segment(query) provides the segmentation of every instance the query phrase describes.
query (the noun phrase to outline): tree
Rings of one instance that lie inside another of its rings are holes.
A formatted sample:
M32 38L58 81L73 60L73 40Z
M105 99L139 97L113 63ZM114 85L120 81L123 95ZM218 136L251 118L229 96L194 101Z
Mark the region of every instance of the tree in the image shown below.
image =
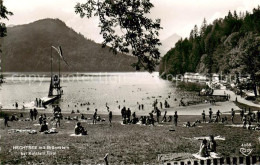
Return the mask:
M161 45L160 41L158 38L159 34L159 30L161 29L160 23L160 19L153 20L145 16L150 13L150 11L153 5L149 0L89 0L84 4L78 3L75 7L75 12L81 16L89 18L96 15L99 19L100 34L103 35L103 47L107 46L111 46L112 51L116 54L118 50L123 53L128 53L131 51L133 55L138 58L138 62L131 65L138 70L142 68L149 71L154 71L160 57L158 46ZM120 28L121 32L116 32L117 28Z
M257 86L259 86L260 82L260 72L259 74L260 66L260 37L252 33L248 33L244 38L243 41L240 46L240 50L239 55L241 71L242 71L249 74L251 79L254 92L255 96L257 96Z
M200 36L203 37L205 33L207 26L207 22L205 17L204 19L201 26L200 31Z
M0 0L0 21L3 19L7 19L8 21L8 15L11 15L9 16L13 15L13 13L7 10L7 9L3 4L3 0ZM1 22L0 23L0 38L2 38L6 36L7 34L7 29L5 23ZM0 48L0 52L2 52L1 50ZM1 48L1 44L0 46Z

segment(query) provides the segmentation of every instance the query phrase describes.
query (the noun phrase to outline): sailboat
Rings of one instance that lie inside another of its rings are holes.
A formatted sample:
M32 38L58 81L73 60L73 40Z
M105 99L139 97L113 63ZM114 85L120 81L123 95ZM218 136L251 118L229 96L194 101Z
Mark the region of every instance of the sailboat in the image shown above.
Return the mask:
M51 77L49 89L48 96L39 99L42 101L42 106L45 107L46 107L46 105L50 104L61 98L63 94L63 91L61 86L60 75L60 59L61 59L69 66L67 62L64 58L62 54L62 50L60 45L58 48L57 48L53 46L51 48ZM53 54L52 50L55 49L59 56L59 70L58 74L54 74L53 69ZM33 101L24 105L24 108L36 108L35 105L35 102ZM40 108L38 107L37 107L38 110Z
M61 46L60 46L57 48L53 46L51 48L51 77L48 96L49 97L43 98L43 106L45 106L51 103L52 103L57 100L60 99L63 94L63 92L62 88L60 84L61 80L60 79L60 61L61 59L69 66L67 62L64 58L62 52ZM59 72L58 74L54 74L53 71L53 55L52 51L53 49L58 53L59 57Z

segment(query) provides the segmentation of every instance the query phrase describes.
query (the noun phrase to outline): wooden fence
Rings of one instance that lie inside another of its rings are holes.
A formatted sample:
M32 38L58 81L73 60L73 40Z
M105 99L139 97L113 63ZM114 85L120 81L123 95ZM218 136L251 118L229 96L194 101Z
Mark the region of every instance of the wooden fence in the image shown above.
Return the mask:
M250 156L246 157L230 157L214 159L202 160L194 160L176 161L172 161L166 162L168 161L162 162L159 163L162 165L260 165L260 156Z

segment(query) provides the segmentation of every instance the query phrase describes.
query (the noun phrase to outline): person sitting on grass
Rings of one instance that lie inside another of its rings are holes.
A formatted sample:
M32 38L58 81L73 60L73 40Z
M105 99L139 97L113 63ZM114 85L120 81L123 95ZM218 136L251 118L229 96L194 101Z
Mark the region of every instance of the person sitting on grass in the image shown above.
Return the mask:
M82 123L78 122L77 123L75 127L75 135L81 135L79 134L83 135L87 135L87 132L81 124Z
M81 114L81 119L84 120L85 120L85 118L84 114Z
M191 125L189 121L185 124L185 127L191 127Z
M133 112L132 117L133 117L131 121L132 124L136 124L138 121L138 119L135 112Z
M199 155L202 157L208 157L209 155L207 145L207 140L205 139L204 138L200 146Z
M172 117L171 114L168 118L168 122L171 122L172 121Z
M155 121L153 115L153 113L149 113L150 115L149 125L150 124L152 124L154 127L154 123Z
M39 124L41 125L43 121L43 118L42 113L39 118Z
M212 135L210 135L210 140L209 141L208 148L209 152L216 152L216 141L214 140L214 136Z
M146 122L146 116L141 116L140 120L141 122L141 124L145 124Z
M46 121L43 121L43 124L41 126L40 132L44 132L50 130L48 128L48 124L47 126Z

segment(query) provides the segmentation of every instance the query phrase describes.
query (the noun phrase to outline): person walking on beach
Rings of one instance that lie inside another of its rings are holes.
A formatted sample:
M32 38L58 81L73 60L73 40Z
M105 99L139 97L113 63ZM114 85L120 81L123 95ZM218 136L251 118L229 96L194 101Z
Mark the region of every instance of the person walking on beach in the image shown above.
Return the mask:
M160 108L163 109L163 105L161 101L160 104Z
M212 115L213 113L211 108L209 108L209 117L211 123Z
M109 121L111 125L112 122L112 111L110 111L109 114Z
M175 127L177 127L178 119L177 111L175 111L175 113L173 117L174 117L174 123Z
M128 123L130 123L131 119L131 111L129 107L126 112L127 120Z
M161 115L161 111L157 108L159 107L156 107L156 113L157 121L159 124L159 119Z
M233 108L231 110L231 118L233 125L234 123L235 112Z
M124 106L121 111L122 119L126 118L126 108Z
M34 108L33 115L35 120L36 120L38 113L39 112L35 109L37 108Z
M8 124L9 118L5 113L4 118L4 123L5 127L9 127Z
M96 124L97 118L97 109L95 109L95 111L93 115L93 124Z
M15 106L17 110L18 108L18 103L16 101Z
M202 115L202 119L204 123L206 123L206 119L205 110L203 110Z
M220 119L220 113L219 109L216 113L216 121L217 123Z
M33 113L33 110L31 108L30 110L30 119L33 120L33 115L34 117Z

